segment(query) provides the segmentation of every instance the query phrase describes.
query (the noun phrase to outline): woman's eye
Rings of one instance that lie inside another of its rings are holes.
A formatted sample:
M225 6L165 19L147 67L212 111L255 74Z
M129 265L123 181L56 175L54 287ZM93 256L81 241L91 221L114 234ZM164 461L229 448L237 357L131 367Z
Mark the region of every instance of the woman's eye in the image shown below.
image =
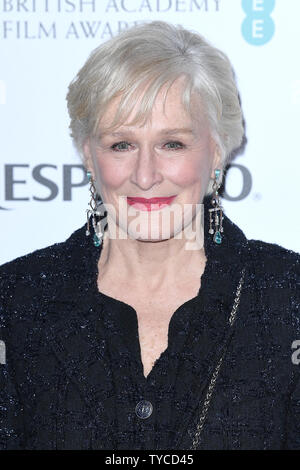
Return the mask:
M165 145L169 146L168 145L171 147L167 147L172 150L177 150L178 148L182 148L184 147L182 143L180 142L175 142L171 141L173 142L169 142Z
M112 150L117 152L128 151L131 144L125 141L124 141L113 144L110 148L112 149ZM185 147L184 146L181 142L174 141L172 141L165 144L165 147L166 145L168 149L173 150L177 150Z
M128 150L129 143L128 142L122 141L123 142L116 143L111 146L111 149L117 151L124 151Z

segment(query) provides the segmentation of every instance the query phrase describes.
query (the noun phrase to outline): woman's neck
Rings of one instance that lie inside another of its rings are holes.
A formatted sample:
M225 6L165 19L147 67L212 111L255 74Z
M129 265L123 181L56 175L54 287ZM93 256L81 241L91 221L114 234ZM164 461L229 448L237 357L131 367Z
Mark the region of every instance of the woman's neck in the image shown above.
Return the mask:
M111 239L105 232L100 258L98 264L98 268L99 276L114 280L114 282L125 282L133 286L137 290L146 288L150 291L155 291L160 288L165 288L179 282L181 280L187 281L194 278L200 278L204 270L206 262L206 258L203 245L199 244L195 250L187 249L186 240L172 238L156 242L136 240L131 238L123 239Z

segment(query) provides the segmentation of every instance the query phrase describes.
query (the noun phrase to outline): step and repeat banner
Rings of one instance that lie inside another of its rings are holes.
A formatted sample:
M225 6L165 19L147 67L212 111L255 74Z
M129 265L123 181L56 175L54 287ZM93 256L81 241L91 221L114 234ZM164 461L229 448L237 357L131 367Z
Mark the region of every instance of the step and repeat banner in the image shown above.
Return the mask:
M299 153L300 77L299 45L300 41L300 0L0 0L0 221L0 264L53 243L63 241L75 230L85 223L89 192L84 170L69 137L69 121L65 99L68 85L93 49L125 29L142 22L161 20L177 24L200 33L229 56L236 74L246 125L247 143L242 153L236 156L229 167L226 179L223 202L226 213L244 232L247 237L273 243L300 252L299 191L300 157Z

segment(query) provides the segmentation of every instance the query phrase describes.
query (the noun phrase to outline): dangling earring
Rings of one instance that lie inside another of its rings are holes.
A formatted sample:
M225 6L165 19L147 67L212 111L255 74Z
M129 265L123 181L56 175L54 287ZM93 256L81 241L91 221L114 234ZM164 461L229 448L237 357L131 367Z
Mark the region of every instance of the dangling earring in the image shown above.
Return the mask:
M213 185L213 196L211 202L214 207L209 210L209 233L214 235L213 237L213 241L218 244L222 244L222 238L221 234L223 231L222 220L223 222L223 209L220 203L220 199L218 194L218 190L220 186L218 181L220 176L221 170L219 169L215 169L215 179ZM214 230L212 226L213 222L213 217L214 219L215 226ZM214 217L213 216L214 212Z
M102 244L103 240L103 234L100 221L97 222L97 217L100 217L101 213L99 210L99 206L104 203L101 201L99 205L97 202L96 190L92 176L90 171L87 171L87 175L90 185L89 189L91 194L91 198L89 203L90 209L86 209L87 215L87 225L86 236L90 236L90 223L89 219L91 215L92 224L94 229L93 243L97 248Z

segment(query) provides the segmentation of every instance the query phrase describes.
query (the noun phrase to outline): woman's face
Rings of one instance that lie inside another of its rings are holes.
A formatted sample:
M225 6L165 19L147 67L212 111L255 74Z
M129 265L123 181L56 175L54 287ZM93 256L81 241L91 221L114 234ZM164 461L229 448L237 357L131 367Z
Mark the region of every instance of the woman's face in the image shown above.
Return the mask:
M129 236L142 241L157 241L183 235L183 229L187 232L193 221L205 194L210 178L220 162L216 145L211 136L208 123L198 101L197 106L197 119L193 120L185 111L181 101L181 92L182 82L177 79L170 88L163 108L164 98L163 89L158 95L153 108L151 118L143 127L123 125L106 134L105 129L113 120L118 105L119 99L112 101L100 122L97 135L87 139L84 145L84 152L87 167L93 174L97 190L101 196L108 214L108 225L115 224L115 236L121 233L123 238ZM129 205L132 200L126 198L156 198L175 196L171 203L165 206Z

